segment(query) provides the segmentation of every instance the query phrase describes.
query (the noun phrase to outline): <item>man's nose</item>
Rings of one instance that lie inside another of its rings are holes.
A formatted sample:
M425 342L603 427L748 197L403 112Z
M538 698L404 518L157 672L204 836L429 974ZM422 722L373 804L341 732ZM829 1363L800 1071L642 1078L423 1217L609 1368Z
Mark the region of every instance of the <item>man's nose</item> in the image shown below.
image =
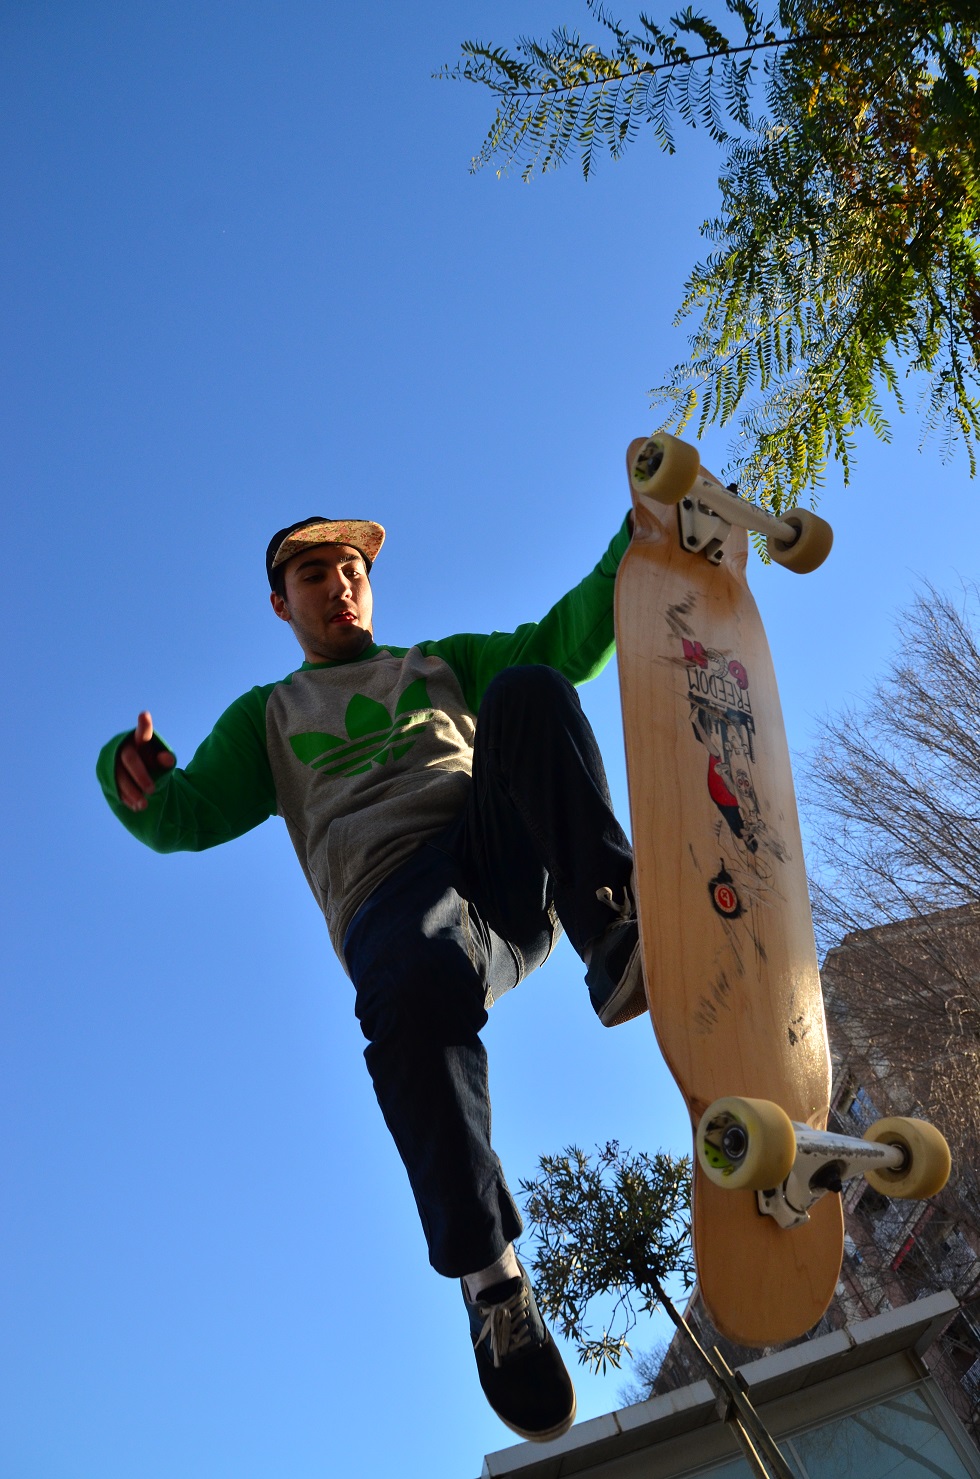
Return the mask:
M352 583L345 573L339 569L335 569L331 575L331 581L330 588L331 596L335 599L339 599L343 597L352 590Z

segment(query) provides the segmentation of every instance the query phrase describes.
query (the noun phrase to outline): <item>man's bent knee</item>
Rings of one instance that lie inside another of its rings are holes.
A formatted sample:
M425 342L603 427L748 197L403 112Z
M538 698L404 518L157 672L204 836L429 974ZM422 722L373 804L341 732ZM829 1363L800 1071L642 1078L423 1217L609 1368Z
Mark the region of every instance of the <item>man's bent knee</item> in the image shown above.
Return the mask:
M444 1043L456 1042L481 1031L487 1020L484 988L469 963L452 948L434 952L429 960L411 959L370 972L368 978L356 983L355 1013L368 1042L418 1038L434 1039Z
M556 701L571 698L577 705L578 699L573 684L563 675L554 668L541 664L528 664L507 668L498 673L489 683L482 700L480 713L483 718L485 706L499 702L529 704L538 703L549 705Z

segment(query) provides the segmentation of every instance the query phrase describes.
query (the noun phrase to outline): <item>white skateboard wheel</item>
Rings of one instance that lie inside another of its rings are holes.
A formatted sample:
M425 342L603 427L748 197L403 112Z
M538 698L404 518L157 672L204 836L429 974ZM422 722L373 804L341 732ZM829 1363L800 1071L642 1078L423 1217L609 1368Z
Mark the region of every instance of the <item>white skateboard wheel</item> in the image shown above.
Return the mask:
M798 531L796 538L791 544L770 535L766 540L767 553L772 561L796 573L810 573L821 565L830 553L833 542L833 530L827 522L809 510L795 509L780 517Z
M880 1194L894 1198L921 1200L934 1196L943 1188L950 1174L951 1158L948 1144L939 1130L925 1121L903 1117L889 1117L877 1121L865 1132L864 1139L876 1143L896 1145L905 1152L905 1165L896 1169L869 1169L866 1173L867 1182Z
M691 490L700 472L700 459L698 449L678 438L663 433L631 443L627 456L631 487L639 494L665 504L679 503Z
M772 1101L731 1096L714 1101L703 1114L696 1133L696 1153L705 1176L715 1184L730 1189L766 1190L780 1186L789 1174L795 1158L796 1144L792 1123L781 1107Z

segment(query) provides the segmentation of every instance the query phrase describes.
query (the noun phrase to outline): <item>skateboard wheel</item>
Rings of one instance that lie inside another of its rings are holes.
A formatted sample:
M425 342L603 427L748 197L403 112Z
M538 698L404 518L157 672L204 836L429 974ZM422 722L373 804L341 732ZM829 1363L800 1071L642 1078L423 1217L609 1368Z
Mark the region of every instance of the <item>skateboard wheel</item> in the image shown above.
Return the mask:
M789 1174L795 1160L796 1144L792 1122L780 1106L771 1101L732 1096L717 1100L708 1107L701 1118L696 1135L696 1153L705 1176L715 1184L730 1189L763 1190L780 1186Z
M700 457L696 447L668 434L658 434L652 437L635 441L628 447L627 458L631 486L635 492L666 504L678 504L691 490L700 472Z
M767 537L766 546L770 560L796 573L809 573L819 567L829 555L833 542L833 530L827 522L810 511L803 509L795 509L780 518L798 530L796 539L790 544L771 536Z
M905 1152L906 1164L898 1169L868 1169L865 1180L877 1191L887 1197L920 1200L935 1196L946 1184L951 1168L950 1150L942 1133L931 1124L914 1118L890 1117L877 1121L865 1132L864 1139L876 1143L897 1145Z

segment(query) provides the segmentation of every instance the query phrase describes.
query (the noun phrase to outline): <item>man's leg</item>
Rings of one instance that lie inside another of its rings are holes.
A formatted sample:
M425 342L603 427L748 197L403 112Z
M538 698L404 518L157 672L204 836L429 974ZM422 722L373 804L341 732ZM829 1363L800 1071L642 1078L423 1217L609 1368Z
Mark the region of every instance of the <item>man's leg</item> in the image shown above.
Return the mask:
M355 916L345 939L345 958L356 989L355 1011L368 1044L365 1058L383 1114L408 1172L434 1269L455 1278L494 1263L522 1229L522 1222L491 1144L487 1056L479 1034L487 1019L486 1001L517 982L513 958L455 887L459 874L452 858L425 845L381 884Z
M554 670L540 665L506 669L489 684L478 716L471 797L455 828L434 844L451 848L466 876L466 885L490 925L528 957L524 969L532 969L543 957L547 909L552 904L573 946L590 967L587 975L593 1006L605 1025L613 1026L646 1011L632 885L633 852L613 812L600 751L572 684Z
M409 1174L434 1268L445 1275L461 1277L481 1386L497 1415L520 1436L541 1441L561 1435L575 1418L575 1393L561 1357L538 1311L530 1285L511 1245L523 1225L490 1142L490 1109L486 1053L478 1035L486 1020L486 1004L519 980L516 954L490 930L454 885L459 880L456 862L445 852L426 845L384 882L356 915L345 940L345 957L357 991L356 1012L369 1043L365 1056L382 1111Z
M541 666L510 669L496 677L487 689L478 717L471 795L457 823L433 843L459 862L463 889L512 953L517 980L543 961L555 941L557 915L589 968L587 979L593 1004L603 1023L612 1026L645 1010L629 843L614 816L599 750L571 683L552 670ZM506 1423L524 1436L553 1437L566 1430L575 1416L575 1395L522 1267L512 1277L492 1282L490 1269L466 1277L463 1284L480 1381L491 1404ZM545 1390L554 1426L546 1431L538 1413L531 1425L521 1409L536 1390Z

